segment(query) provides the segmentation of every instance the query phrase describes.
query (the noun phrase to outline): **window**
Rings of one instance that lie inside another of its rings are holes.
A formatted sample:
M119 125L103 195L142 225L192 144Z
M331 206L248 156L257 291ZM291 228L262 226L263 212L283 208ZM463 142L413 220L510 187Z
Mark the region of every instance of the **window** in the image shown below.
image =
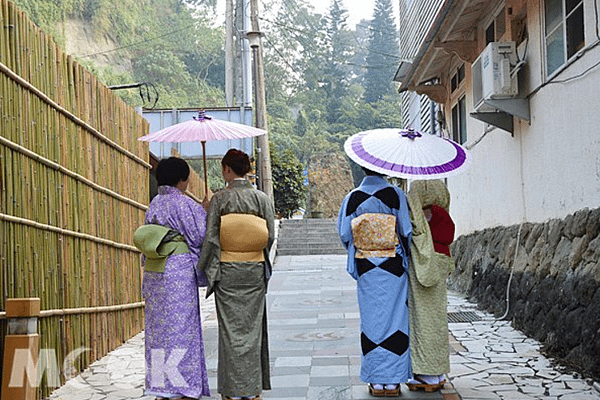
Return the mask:
M467 141L467 132L466 103L466 99L463 95L452 109L452 128L453 140L461 145Z
M499 41L506 31L505 14L504 7L495 17L485 30L485 35L486 45L492 42Z
M545 35L546 57L546 67L547 75L550 75L563 65L585 45L584 34L584 21L583 0L545 0Z
M458 68L456 73L452 76L451 81L451 92L453 92L457 90L465 77L465 69L464 64Z

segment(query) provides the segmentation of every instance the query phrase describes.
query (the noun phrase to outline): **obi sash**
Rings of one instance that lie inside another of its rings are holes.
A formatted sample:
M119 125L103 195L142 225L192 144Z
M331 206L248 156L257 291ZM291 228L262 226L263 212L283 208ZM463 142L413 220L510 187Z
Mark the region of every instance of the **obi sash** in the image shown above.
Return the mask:
M396 231L396 218L394 215L378 213L365 213L351 220L351 225L354 245L356 250L354 258L387 257L394 257L396 245L400 244Z
M167 259L170 255L189 253L189 248L184 238L179 232L164 226L155 224L147 224L140 227L134 232L134 245L146 256L145 271L164 273Z
M240 214L234 213L221 216L220 237L221 251L220 262L258 262L265 261L264 249L267 247L269 236L266 220L257 216L249 214Z

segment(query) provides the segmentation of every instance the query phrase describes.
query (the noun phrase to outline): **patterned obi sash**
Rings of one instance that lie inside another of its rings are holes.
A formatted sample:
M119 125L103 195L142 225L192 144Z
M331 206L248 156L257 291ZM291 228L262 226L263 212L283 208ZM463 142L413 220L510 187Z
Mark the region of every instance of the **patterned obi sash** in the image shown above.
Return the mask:
M353 237L353 242L356 249L355 258L386 257L395 257L395 247L400 243L396 231L396 217L393 215L377 213L365 213L355 218L351 221L351 225Z
M220 262L257 262L266 261L263 250L267 247L269 236L266 220L257 216L249 214L239 214L235 213L221 216L220 238L221 250Z

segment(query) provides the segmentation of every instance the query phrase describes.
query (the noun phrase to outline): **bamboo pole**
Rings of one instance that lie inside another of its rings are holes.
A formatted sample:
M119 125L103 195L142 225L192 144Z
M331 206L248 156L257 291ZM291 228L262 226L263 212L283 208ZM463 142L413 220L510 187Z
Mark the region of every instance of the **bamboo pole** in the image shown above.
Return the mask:
M117 248L128 250L139 254L139 250L134 246L126 244L115 242L111 240L93 236L88 234L82 233L75 231L59 228L58 227L39 223L35 221L0 213L0 221L14 222L20 225L33 227L39 229L55 232L78 239L86 239L90 241L107 245Z
M118 145L81 119L66 109L62 107L17 74L6 65L0 62L0 71L7 75L19 83L19 84L39 97L53 108L62 113L68 118L97 137L111 147L127 156L133 160L149 168L152 166L136 155Z
M136 201L121 195L91 181L83 176L71 171L59 164L39 155L32 151L1 136L0 137L0 144L2 144L54 169L63 173L64 174L90 186L97 190L105 193L120 200L143 210L147 210L147 206Z
M147 202L148 182L131 185L131 178L148 175L147 145L135 139L147 133L148 124L89 73L62 52L51 39L35 26L7 0L0 0L0 16L5 26L0 32L0 184L0 228L4 234L0 243L2 306L5 298L34 294L40 297L47 314L39 323L44 347L57 349L60 363L69 351L80 345L94 349L75 368L83 368L89 361L101 356L142 328L143 304L141 300L141 274L139 252L130 244L132 231L142 223ZM40 388L40 397L48 394L48 388Z

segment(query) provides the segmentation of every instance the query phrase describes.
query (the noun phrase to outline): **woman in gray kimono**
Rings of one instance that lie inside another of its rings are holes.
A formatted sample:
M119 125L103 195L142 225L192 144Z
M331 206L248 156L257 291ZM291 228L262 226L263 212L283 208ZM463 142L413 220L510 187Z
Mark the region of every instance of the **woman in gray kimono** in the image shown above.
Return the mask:
M271 273L269 251L274 240L274 212L271 200L262 192L255 189L244 177L249 172L251 167L248 155L236 149L230 149L222 160L222 175L227 184L225 189L216 193L211 200L207 220L207 231L199 263L200 268L205 272L208 279L207 296L214 292L219 329L218 372L218 391L224 399L260 400L262 391L270 389L269 357L268 348L266 302L267 283Z

